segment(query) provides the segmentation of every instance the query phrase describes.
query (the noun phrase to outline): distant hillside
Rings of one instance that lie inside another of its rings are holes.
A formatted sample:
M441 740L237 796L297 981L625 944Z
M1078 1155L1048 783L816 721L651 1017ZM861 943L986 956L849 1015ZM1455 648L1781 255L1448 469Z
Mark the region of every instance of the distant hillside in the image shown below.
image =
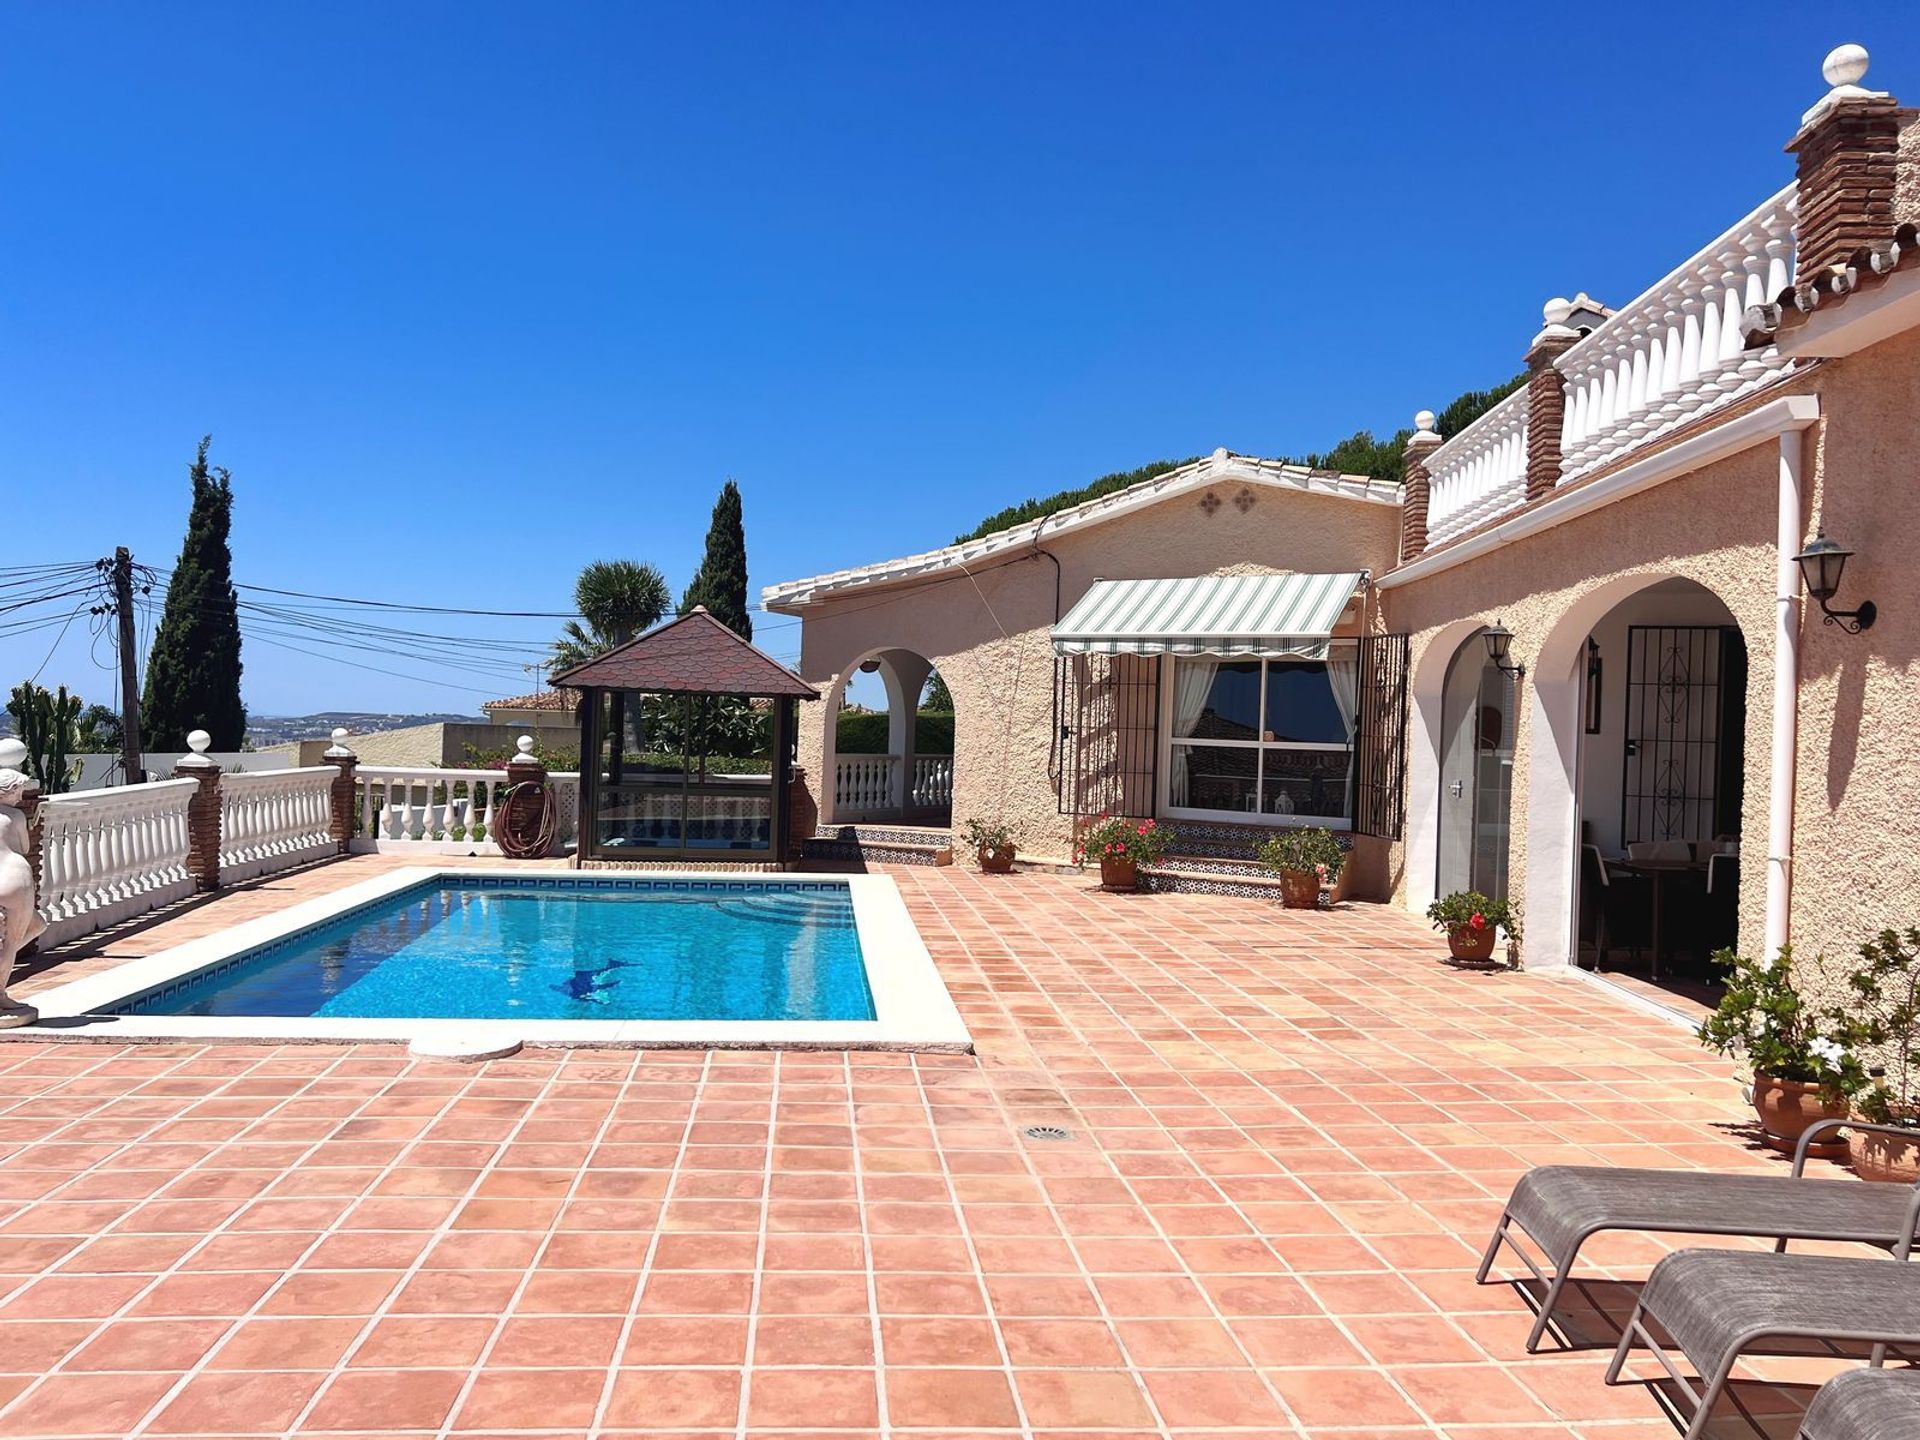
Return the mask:
M1008 529L1151 479L1192 462L1197 456L1184 460L1160 460L1129 471L1111 473L1082 486L1008 507L986 518L972 530L955 538L958 544ZM1412 430L1403 428L1387 440L1377 440L1370 430L1361 430L1325 451L1292 458L1291 463L1396 482L1401 478L1401 453ZM1436 416L1436 431L1445 438L1455 434L1525 383L1524 374L1489 390L1464 392Z
M320 712L301 716L270 716L249 714L247 718L247 741L252 747L261 748L297 740L327 738L335 728L345 728L355 734L366 734L436 723L485 723L484 717L449 713Z

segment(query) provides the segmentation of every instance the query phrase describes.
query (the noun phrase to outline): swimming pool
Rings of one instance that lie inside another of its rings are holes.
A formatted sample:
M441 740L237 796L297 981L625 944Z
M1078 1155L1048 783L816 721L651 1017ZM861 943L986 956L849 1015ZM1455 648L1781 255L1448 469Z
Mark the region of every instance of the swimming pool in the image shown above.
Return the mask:
M873 876L811 877L523 872L409 868L33 997L44 1029L106 1037L394 1039L436 1034L546 1043L661 1045L796 1044L969 1049L964 1027L891 879Z

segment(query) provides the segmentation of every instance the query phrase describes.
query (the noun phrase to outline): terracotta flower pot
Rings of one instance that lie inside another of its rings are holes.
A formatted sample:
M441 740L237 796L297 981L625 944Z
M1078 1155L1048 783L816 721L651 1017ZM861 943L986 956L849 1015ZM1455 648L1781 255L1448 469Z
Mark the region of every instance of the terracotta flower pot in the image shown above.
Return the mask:
M1450 927L1448 938L1450 952L1454 959L1465 961L1484 961L1491 958L1496 944L1496 928L1492 925L1483 925L1477 929L1467 923Z
M1911 1185L1920 1179L1920 1130L1916 1130L1910 1138L1869 1131L1848 1131L1846 1137L1847 1157L1856 1175L1863 1180Z
M1102 887L1109 890L1130 891L1137 887L1137 864L1132 859L1103 857L1100 861Z
M1317 871L1281 870L1280 875L1282 902L1284 908L1317 908L1321 889L1321 878Z
M977 852L978 863L983 872L993 874L1006 874L1012 871L1015 858L1015 847L1011 844L1001 847L980 847Z
M1805 1129L1822 1120L1844 1118L1851 1112L1846 1100L1832 1101L1823 1098L1817 1085L1783 1080L1763 1074L1755 1074L1753 1086L1753 1104L1763 1131L1762 1140L1770 1148L1791 1155ZM1816 1158L1841 1159L1847 1155L1848 1147L1845 1140L1836 1135L1812 1145L1809 1154Z

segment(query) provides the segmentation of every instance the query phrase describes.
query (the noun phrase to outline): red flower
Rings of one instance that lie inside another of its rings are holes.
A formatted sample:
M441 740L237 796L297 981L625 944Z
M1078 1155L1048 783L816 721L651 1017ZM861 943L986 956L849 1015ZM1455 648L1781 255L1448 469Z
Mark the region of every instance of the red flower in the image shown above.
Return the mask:
M1485 929L1487 923L1483 914L1476 912L1470 918L1468 922L1470 928L1477 931Z
M1149 823L1143 823L1137 829L1137 834L1144 836L1148 834L1151 827Z

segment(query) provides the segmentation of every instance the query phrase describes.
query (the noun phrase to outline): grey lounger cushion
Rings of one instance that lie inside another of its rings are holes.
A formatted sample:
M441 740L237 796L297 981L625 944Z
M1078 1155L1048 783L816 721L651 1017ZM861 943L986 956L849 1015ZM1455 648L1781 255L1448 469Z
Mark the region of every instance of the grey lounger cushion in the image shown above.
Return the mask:
M1759 1336L1805 1336L1910 1346L1920 1345L1920 1267L1897 1260L1693 1249L1674 1252L1656 1264L1641 1294L1641 1307L1664 1327L1701 1377L1722 1375L1740 1351ZM1905 1187L1859 1184L1857 1189L1888 1189L1905 1199Z
M1513 1219L1559 1264L1569 1259L1584 1236L1607 1229L1858 1241L1892 1246L1899 1239L1912 1195L1906 1186L1764 1174L1574 1166L1542 1166L1531 1171L1518 1182L1507 1208Z
M1895 1440L1899 1437L1920 1436L1920 1370L1865 1369L1846 1372L1829 1381L1818 1391L1801 1425L1801 1440Z

